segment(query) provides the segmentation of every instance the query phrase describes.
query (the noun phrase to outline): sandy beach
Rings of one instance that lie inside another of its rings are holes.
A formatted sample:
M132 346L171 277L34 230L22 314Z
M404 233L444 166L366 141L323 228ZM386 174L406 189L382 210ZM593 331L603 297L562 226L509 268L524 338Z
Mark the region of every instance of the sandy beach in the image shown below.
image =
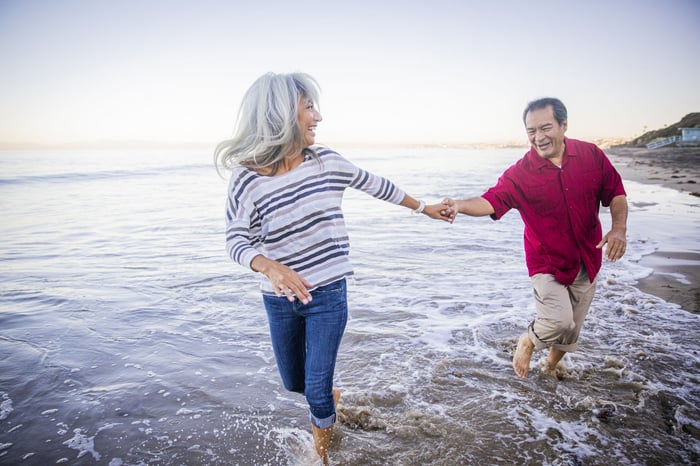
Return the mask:
M604 149L624 179L667 187L686 193L690 196L700 197L700 147L666 147L653 150L642 148L618 146ZM660 250L640 260L640 264L654 269L655 273L639 282L638 287L643 291L659 297L669 302L679 304L682 308L695 313L700 313L700 253L692 251ZM669 273L681 273L689 283L682 283Z

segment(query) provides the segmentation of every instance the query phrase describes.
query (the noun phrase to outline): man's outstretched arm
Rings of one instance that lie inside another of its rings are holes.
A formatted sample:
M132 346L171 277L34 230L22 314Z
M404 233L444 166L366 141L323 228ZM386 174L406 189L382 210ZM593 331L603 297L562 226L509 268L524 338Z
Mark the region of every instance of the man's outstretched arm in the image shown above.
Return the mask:
M477 217L489 215L495 213L493 206L487 200L479 196L461 200L458 200L447 198L442 202L444 209L441 214L448 217L450 222L453 222L459 213Z

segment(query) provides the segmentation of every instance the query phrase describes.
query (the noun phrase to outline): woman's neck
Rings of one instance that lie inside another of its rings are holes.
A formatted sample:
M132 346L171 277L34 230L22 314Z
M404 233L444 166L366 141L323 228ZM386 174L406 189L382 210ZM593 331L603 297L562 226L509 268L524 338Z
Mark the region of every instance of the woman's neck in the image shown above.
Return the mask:
M266 176L279 176L289 172L296 168L303 162L304 158L303 152L299 152L294 155L290 155L286 156L280 161L276 171L275 171L273 166L262 167L255 170L260 174Z

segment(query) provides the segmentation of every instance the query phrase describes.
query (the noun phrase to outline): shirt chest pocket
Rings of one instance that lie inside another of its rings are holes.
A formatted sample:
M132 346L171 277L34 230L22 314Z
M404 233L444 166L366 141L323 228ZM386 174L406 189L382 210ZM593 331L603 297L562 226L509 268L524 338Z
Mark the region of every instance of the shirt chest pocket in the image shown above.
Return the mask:
M535 211L543 215L552 214L559 212L565 202L559 188L559 180L552 180L550 182L538 185L523 186L521 189L524 200L523 204L528 206ZM551 183L556 183L556 185L551 185Z
M578 204L583 203L588 206L598 203L599 193L602 181L601 173L597 170L589 170L583 172L574 179L568 179L565 177L562 181L565 192L570 199L570 201Z

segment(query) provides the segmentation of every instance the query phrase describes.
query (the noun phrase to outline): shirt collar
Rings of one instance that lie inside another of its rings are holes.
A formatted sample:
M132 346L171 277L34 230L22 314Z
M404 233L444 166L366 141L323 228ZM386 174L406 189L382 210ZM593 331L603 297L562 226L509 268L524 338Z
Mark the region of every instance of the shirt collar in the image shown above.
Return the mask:
M532 145L528 154L529 159L534 168L539 169L547 167L554 165L539 155L534 147ZM565 147L564 154L562 161L562 166L564 166L568 157L575 157L577 156L576 152L572 152L573 146L568 138L564 138Z

